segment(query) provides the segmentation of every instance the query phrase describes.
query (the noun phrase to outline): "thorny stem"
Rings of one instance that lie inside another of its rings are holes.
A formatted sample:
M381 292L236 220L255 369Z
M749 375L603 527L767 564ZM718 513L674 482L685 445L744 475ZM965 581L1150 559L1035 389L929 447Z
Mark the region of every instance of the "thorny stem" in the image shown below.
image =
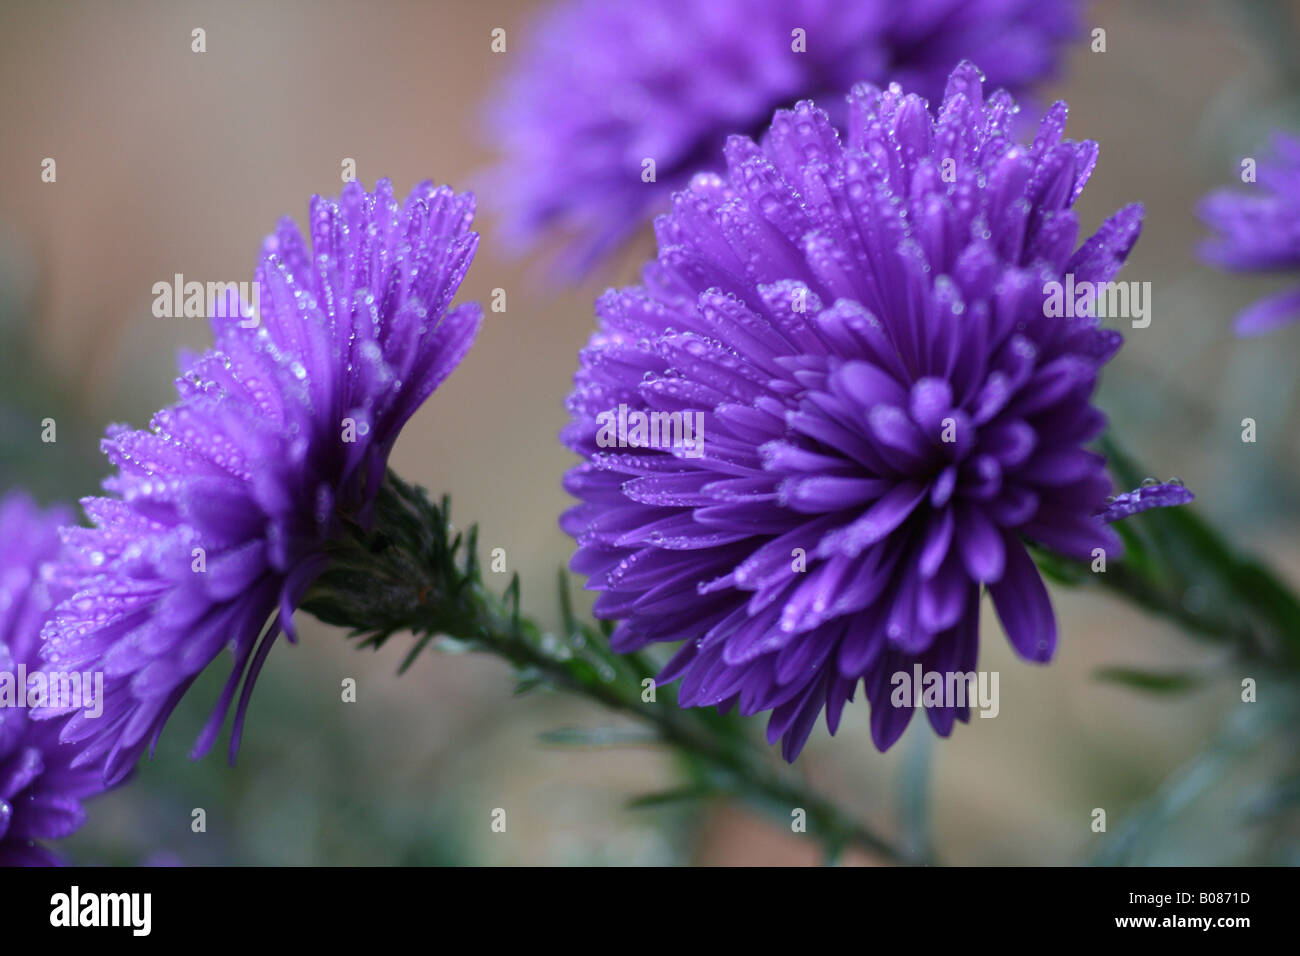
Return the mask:
M740 786L741 793L752 792L779 806L805 809L816 830L830 845L852 844L895 863L904 861L902 852L789 775L777 772L765 754L756 756L735 745L745 737L723 746L697 718L670 702L643 703L638 695L631 698L617 690L614 684L593 684L577 680L563 662L539 652L534 644L512 635L508 628L498 628L486 640L488 647L518 666L535 668L556 686L581 694L617 712L626 714L653 726L661 738L689 755L700 758L732 776Z
M348 627L369 646L379 647L394 633L411 632L417 640L404 668L434 639L445 635L509 661L519 671L523 688L539 684L568 691L645 724L703 777L699 787L682 790L682 795L730 795L789 817L796 807L806 811L809 831L823 841L830 857L853 846L894 863L922 863L821 795L774 760L768 749L754 739L745 721L705 708L679 708L672 688L656 687L655 701L642 701L642 680L653 677L658 668L638 654L619 655L610 651L606 630L574 618L565 588L561 590L565 639L547 632L520 612L517 577L500 597L484 586L477 560L475 528L456 535L447 523L447 503L436 507L423 493L390 473L378 498L373 526L350 523L347 532L333 548L331 567L304 600L302 607L328 623Z

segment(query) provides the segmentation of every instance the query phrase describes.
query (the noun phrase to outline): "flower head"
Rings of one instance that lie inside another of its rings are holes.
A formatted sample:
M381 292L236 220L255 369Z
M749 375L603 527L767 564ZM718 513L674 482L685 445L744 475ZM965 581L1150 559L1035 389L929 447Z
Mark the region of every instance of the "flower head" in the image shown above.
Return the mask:
M0 866L58 863L58 858L36 841L62 838L78 828L84 820L81 799L103 789L98 772L71 767L76 750L58 741L58 725L32 719L27 707L29 683L21 679L42 669L39 654L41 626L52 604L49 585L40 568L56 555L59 546L58 527L70 519L70 512L61 508L43 512L25 494L14 492L0 498Z
M1280 133L1275 133L1272 152L1257 163L1256 178L1249 192L1221 190L1209 194L1198 208L1201 219L1217 234L1200 245L1200 254L1208 262L1231 272L1300 271L1300 138ZM1279 294L1257 301L1236 317L1236 331L1241 335L1259 335L1300 319L1300 284Z
M210 747L244 677L230 748L235 754L252 685L279 630L294 638L291 614L307 588L328 564L327 547L347 521L365 524L400 428L469 350L481 319L477 304L450 306L476 249L472 198L425 182L399 203L385 179L372 194L353 181L337 200L312 199L307 242L288 218L266 240L256 275L262 312L256 329L238 314L212 320L214 348L182 363L177 403L155 414L148 432L113 426L102 448L119 471L104 483L111 495L82 501L94 528L68 530L59 574L74 594L60 605L45 629L47 660L74 666L97 660L106 672L105 712L99 720L69 717L62 737L81 748L80 762L102 763L110 781L127 772L199 672L228 646L235 666L194 752L197 757Z
M495 111L495 131L506 155L495 189L509 215L508 228L518 244L531 243L544 231L557 226L572 236L568 268L580 274L658 210L695 170L714 168L726 135L760 131L775 110L803 98L826 97L838 123L841 94L857 81L894 82L936 103L953 65L965 57L988 65L992 82L1018 91L1055 74L1060 46L1077 32L1078 0L875 0L850 3L804 0L573 0L556 5L518 46L519 64L506 77Z
M928 672L968 672L976 666L980 588L990 593L1014 650L1029 661L1048 661L1058 639L1052 606L1026 544L1033 542L1081 559L1119 548L1115 533L1097 518L1110 489L1103 458L1083 447L1102 430L1106 418L1090 403L1100 368L1119 348L1120 334L1098 328L1096 318L1048 316L1046 289L1069 273L1079 282L1107 282L1116 274L1140 232L1141 206L1125 207L1080 245L1074 206L1097 160L1096 143L1062 140L1067 107L1052 106L1029 147L1008 135L1016 106L1004 90L984 99L980 72L965 62L952 73L937 117L917 95L862 84L849 97L846 141L840 140L827 114L806 101L776 114L761 145L741 136L727 141L725 173L697 175L656 224L660 255L644 269L642 286L607 292L597 303L601 326L583 353L563 439L586 460L568 473L566 488L583 502L566 514L562 526L579 541L572 567L590 576L598 616L621 619L612 639L620 652L657 642L685 642L660 678L681 678L681 702L771 712L767 733L794 759L823 708L832 733L860 681L865 687L876 746L890 747L910 721L911 707L891 706L891 676L918 663ZM937 705L926 712L944 736L969 708Z

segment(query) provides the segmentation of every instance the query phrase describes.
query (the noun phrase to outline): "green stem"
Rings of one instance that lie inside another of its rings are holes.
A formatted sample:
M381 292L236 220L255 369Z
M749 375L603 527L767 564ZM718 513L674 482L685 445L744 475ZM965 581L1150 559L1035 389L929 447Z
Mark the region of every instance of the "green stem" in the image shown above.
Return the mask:
M565 663L538 651L535 644L513 634L509 628L500 626L500 610L492 611L490 595L484 606L485 619L497 624L478 635L485 648L521 667L530 667L545 675L553 685L588 698L617 713L628 715L653 727L663 741L727 774L734 781L736 796L751 797L791 810L798 807L806 810L814 831L830 846L851 844L896 863L905 860L902 852L795 779L774 769L765 754L754 754L747 736L740 739L722 740L688 711L677 707L673 700L642 702L638 687L631 697L615 683L594 683L576 678Z
M809 831L822 840L831 856L851 845L891 862L919 862L815 791L787 769L778 767L768 748L754 740L746 722L710 708L680 708L670 687L656 687L653 701L643 701L643 679L652 678L658 669L640 654L615 655L603 630L574 616L565 589L561 591L564 637L546 631L520 612L518 578L514 578L502 596L484 587L477 561L475 529L454 535L446 520L446 500L437 508L418 490L390 473L378 499L374 523L368 528L355 523L333 548L331 566L303 601L303 608L330 624L346 627L376 648L395 633L410 632L418 639L407 663L434 638L444 635L511 662L528 683L541 683L573 693L649 726L660 740L676 749L692 766L705 768L708 785L686 788L692 795L727 794L788 815L797 808L806 812Z
M1100 587L1156 615L1167 618L1188 633L1226 645L1242 659L1264 663L1285 671L1300 671L1300 601L1290 586L1261 560L1245 554L1189 506L1151 510L1114 525L1126 545L1123 559L1110 562L1103 572L1091 573L1088 567L1041 552L1036 555L1044 572L1067 583ZM1110 467L1122 487L1137 487L1149 475L1137 466L1110 436L1101 442Z
M1147 577L1121 564L1108 569L1105 575L1096 575L1096 584L1157 616L1164 617L1194 636L1228 642L1235 646L1240 656L1246 659L1267 659L1269 655L1261 636L1248 620L1212 609L1189 607L1185 599L1165 588L1154 587Z

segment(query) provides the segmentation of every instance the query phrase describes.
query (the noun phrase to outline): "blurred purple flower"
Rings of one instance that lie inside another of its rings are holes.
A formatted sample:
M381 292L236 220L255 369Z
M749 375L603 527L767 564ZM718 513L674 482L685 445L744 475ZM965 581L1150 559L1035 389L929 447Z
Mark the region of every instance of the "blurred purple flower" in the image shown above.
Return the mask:
M912 708L890 706L891 675L920 663L927 672L972 671L977 661L980 587L988 590L1014 649L1027 661L1048 661L1058 639L1053 611L1026 540L1078 558L1120 550L1117 536L1096 517L1110 489L1103 458L1082 447L1102 431L1106 419L1090 402L1100 369L1122 342L1090 318L1048 318L1047 282L1112 280L1138 237L1143 209L1128 205L1079 246L1074 204L1095 166L1097 144L1062 140L1067 107L1053 105L1028 148L1008 136L1016 105L1004 90L984 101L979 70L965 62L952 73L937 119L917 95L859 85L849 97L846 144L825 113L806 101L776 114L761 146L742 136L727 141L725 174L699 174L656 222L659 256L645 267L642 286L607 292L597 303L601 326L584 351L568 405L573 419L561 437L584 461L567 475L566 488L582 501L561 520L579 544L571 566L590 577L598 617L620 619L612 643L622 653L656 642L685 642L659 679L680 679L682 704L771 712L767 736L793 761L823 708L832 734L860 681L866 686L875 745L888 749L908 724ZM969 707L926 708L938 734L969 717ZM645 422L659 414L658 442Z
M182 362L178 402L154 415L149 432L112 426L102 447L119 472L104 483L111 496L83 500L94 529L70 528L57 572L74 594L60 605L45 629L45 658L78 667L94 664L106 672L105 712L99 720L69 717L61 737L81 749L78 764L102 764L109 782L127 773L200 671L228 646L235 657L232 673L193 751L196 759L211 747L243 678L230 746L233 760L252 686L280 629L293 641L292 613L310 584L328 564L327 546L348 520L366 525L393 444L406 421L467 353L482 318L475 303L449 308L476 250L472 197L424 182L399 204L387 179L371 195L353 181L337 201L313 197L309 218L310 248L289 218L266 241L256 276L260 288L261 326L248 329L240 316L212 319L214 348Z
M728 134L759 133L775 109L804 98L823 97L838 124L844 91L857 81L896 82L937 104L952 66L965 57L987 65L990 82L1016 93L1057 74L1061 46L1077 34L1081 2L1072 0L873 0L845 3L832 0L575 0L555 5L508 54L520 58L503 83L493 110L493 134L506 155L491 190L506 211L508 235L517 246L534 244L542 233L555 227L573 241L563 264L572 276L584 272L662 207L696 170L720 168L720 150ZM643 182L643 160L655 161L655 182Z
M59 725L33 720L27 708L27 683L17 681L24 669L29 674L40 670L40 628L52 605L49 584L40 571L44 563L55 557L59 546L58 527L71 519L70 511L59 507L43 513L27 495L16 491L0 498L0 675L15 697L0 696L0 866L58 864L59 858L36 841L63 838L78 828L85 819L80 800L103 789L99 774L92 769L73 769L74 748L58 743Z
M1256 181L1247 191L1217 190L1203 199L1198 210L1201 219L1217 234L1199 245L1203 260L1231 272L1300 271L1300 138L1279 132L1274 135L1272 151L1256 163ZM1258 301L1238 314L1235 323L1236 332L1243 336L1256 336L1300 319L1300 284L1279 294Z

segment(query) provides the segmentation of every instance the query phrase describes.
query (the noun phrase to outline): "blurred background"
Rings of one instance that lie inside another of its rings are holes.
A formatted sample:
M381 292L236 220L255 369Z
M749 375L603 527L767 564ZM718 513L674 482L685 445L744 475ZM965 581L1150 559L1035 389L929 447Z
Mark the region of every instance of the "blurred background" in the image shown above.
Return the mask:
M21 483L46 502L94 493L108 469L94 442L110 421L142 426L171 397L176 349L208 345L204 320L154 318L151 285L173 277L250 280L261 239L285 213L303 222L312 193L338 194L342 161L352 158L366 187L388 175L401 195L422 178L473 188L494 157L482 134L483 103L511 56L490 53L490 30L505 26L512 51L528 43L529 2L4 2L0 26L0 492ZM304 615L301 643L272 653L254 697L238 766L225 765L222 745L197 765L186 754L228 668L224 657L190 694L132 785L93 801L89 824L66 845L77 862L115 864L685 864L816 863L814 840L727 804L629 810L628 799L675 784L673 760L654 748L587 749L546 744L538 736L561 727L613 725L601 710L545 693L515 697L508 667L490 658L427 654L398 679L407 641L365 653ZM1154 314L1107 370L1100 399L1128 448L1196 490L1202 512L1300 581L1296 470L1300 469L1299 326L1245 342L1231 338L1231 315L1281 282L1215 274L1194 258L1196 200L1209 188L1232 183L1273 126L1300 130L1296 3L1155 0L1093 3L1084 22L1107 30L1107 52L1090 53L1085 32L1068 55L1062 81L1042 93L1070 101L1070 136L1099 140L1102 158L1079 207L1086 235L1123 202L1146 202L1146 230L1122 278L1153 282ZM1291 755L1284 740L1234 740L1235 677L1182 696L1152 697L1094 679L1099 666L1196 667L1216 652L1095 592L1055 591L1062 640L1054 665L1038 669L1014 659L987 604L980 668L1001 671L1001 713L937 740L914 723L901 745L882 756L870 744L865 703L853 704L833 742L820 724L797 768L879 829L933 842L945 863L1066 865L1113 852L1126 818L1150 823L1117 860L1140 863L1294 862L1277 830L1248 813L1265 770ZM559 482L572 457L555 441L577 353L593 327L592 298L608 285L632 282L650 237L580 288L554 286L541 266L500 256L489 195L482 195L478 225L484 240L461 297L487 303L494 287L507 290L507 312L488 313L476 350L404 431L392 464L406 477L452 497L454 517L480 523L482 548L503 547L534 615L556 620L554 576L572 548L555 521L568 502ZM1242 444L1241 418L1257 419L1259 442ZM1091 832L1092 808L1107 810L1109 834ZM340 680L357 679L357 703L340 702ZM57 443L39 441L42 418L57 419ZM493 808L508 810L508 833L490 832ZM43 158L57 160L57 182L41 182ZM206 54L191 53L193 28L206 30ZM207 832L191 833L191 811L206 810Z

